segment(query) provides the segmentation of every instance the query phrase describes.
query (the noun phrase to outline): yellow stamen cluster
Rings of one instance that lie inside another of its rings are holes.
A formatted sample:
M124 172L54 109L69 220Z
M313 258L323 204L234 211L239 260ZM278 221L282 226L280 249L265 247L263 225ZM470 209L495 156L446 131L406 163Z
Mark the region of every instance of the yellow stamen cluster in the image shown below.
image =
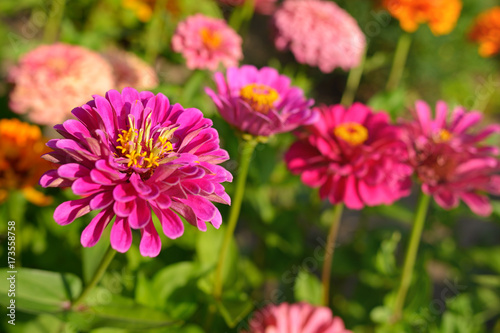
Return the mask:
M335 127L334 132L335 136L339 138L353 146L359 145L365 142L368 138L368 132L367 128L358 123L350 122L348 123L341 124Z
M199 33L202 39L203 44L207 47L211 49L216 49L220 46L222 42L222 38L221 34L217 31L214 31L204 27L204 28L200 29Z
M173 151L172 143L170 141L176 128L167 129L163 128L152 133L152 129L151 114L149 114L144 123L143 128L139 129L135 128L135 123L133 115L129 115L129 130L122 130L122 133L118 135L117 143L120 145L116 146L117 151L117 155L126 158L128 167L136 167L142 169L147 169L156 168L160 164L162 159L169 153Z
M438 134L437 139L436 141L441 142L448 142L452 137L453 136L452 133L445 129L441 129Z
M253 83L245 86L240 90L240 96L251 106L253 110L260 113L267 114L272 108L274 104L279 97L278 92L274 88L261 84Z

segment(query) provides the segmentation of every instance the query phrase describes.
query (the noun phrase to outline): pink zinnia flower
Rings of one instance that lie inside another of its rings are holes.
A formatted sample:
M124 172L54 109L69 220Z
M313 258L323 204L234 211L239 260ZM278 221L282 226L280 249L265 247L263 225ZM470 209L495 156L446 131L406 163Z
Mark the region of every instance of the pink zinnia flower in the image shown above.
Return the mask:
M318 66L322 72L327 73L339 67L345 70L359 65L366 46L366 40L355 19L333 2L318 0L287 0L276 11L273 16L274 27L276 31L275 42L276 47L280 50L290 49L298 62L312 66Z
M164 95L138 91L128 87L121 93L112 89L105 97L95 96L93 100L71 112L79 120L68 120L54 128L65 138L51 140L47 145L55 151L43 156L49 161L60 164L58 169L47 172L39 181L43 187L71 187L74 193L84 198L61 203L54 212L54 220L62 226L93 210L101 210L81 234L81 244L86 247L95 245L107 225L116 217L111 230L111 247L120 252L126 252L132 244L131 228L140 230L142 235L140 251L143 256L157 256L161 247L160 238L153 224L151 210L158 216L166 236L173 239L182 236L184 227L178 214L202 231L207 230L206 221L218 229L221 224L221 215L211 201L229 204L230 199L220 182L232 181L232 175L218 164L228 159L228 153L219 147L218 133L212 127L212 121L203 117L201 111L194 109L184 109L178 104L172 106Z
M137 56L135 54L121 50L115 49L110 49L102 55L108 60L112 67L115 80L115 87L119 90L128 87L132 87L139 90L155 88L158 85L159 81L155 71L152 67Z
M500 194L500 165L497 157L499 149L481 142L492 134L500 131L500 125L491 125L477 133L471 133L470 128L481 120L482 116L480 112L466 112L463 107L456 107L451 115L451 119L447 121L448 113L448 106L443 101L437 102L436 113L434 120L429 105L420 100L416 104L416 120L404 123L405 133L405 140L408 144L411 162L416 171L417 177L422 183L422 191L428 195L432 195L435 201L443 208L450 209L458 206L460 199L464 201L474 213L483 216L491 215L492 209L486 193Z
M52 45L43 45L26 54L20 59L19 64L10 70L8 78L15 85L10 95L9 107L16 113L27 114L30 121L43 125L53 125L61 122L70 117L69 111L76 105L81 105L93 94L103 94L114 87L114 81L111 67L107 61L98 54L82 47L59 43Z
M345 203L350 209L362 209L365 205L374 206L382 204L390 204L402 197L409 195L410 191L412 169L407 163L407 156L405 144L400 139L399 129L389 123L389 116L384 112L374 113L366 106L356 103L347 109L340 105L317 108L320 112L320 119L312 125L307 127L304 133L299 134L299 140L292 145L285 157L289 169L296 174L301 174L301 180L310 187L320 187L319 194L322 199L328 198L332 204Z
M310 124L316 119L315 113L309 108L314 104L313 100L305 98L301 89L290 86L290 78L280 74L274 69L266 66L260 70L253 66L245 65L240 68L228 68L226 81L222 73L218 72L214 77L217 86L218 94L207 88L206 92L211 97L223 118L229 123L244 132L257 136L269 136L273 134L294 130L299 126Z
M293 332L302 333L353 333L346 329L342 320L340 317L333 317L332 312L329 308L325 307L314 306L306 303L299 303L293 304L283 303L279 305L270 305L255 313L249 324L249 330L242 333L289 333Z
M260 14L266 15L270 15L274 12L276 8L276 4L277 0L253 0L254 1L255 11ZM222 3L231 6L240 6L244 4L246 0L220 0L218 1Z
M203 69L216 70L220 63L225 67L237 66L239 61L243 58L242 51L242 39L224 20L208 17L201 14L196 14L179 23L175 33L172 39L172 47L175 52L182 53L187 62L188 69Z

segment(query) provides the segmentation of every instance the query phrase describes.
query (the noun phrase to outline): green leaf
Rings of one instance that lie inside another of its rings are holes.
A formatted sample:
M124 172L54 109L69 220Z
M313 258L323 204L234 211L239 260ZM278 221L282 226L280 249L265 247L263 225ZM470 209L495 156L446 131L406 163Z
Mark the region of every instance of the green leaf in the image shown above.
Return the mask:
M369 100L368 105L377 111L386 111L390 114L392 119L395 119L399 116L406 110L405 105L405 101L406 93L405 89L399 88L390 92L384 91L379 93L375 95Z
M181 323L165 313L136 303L131 299L115 295L110 303L97 305L85 308L80 311L71 312L59 315L65 320L69 322L80 330L89 330L95 328L109 327L118 328L123 328L129 330L140 330L163 327Z
M50 312L59 312L68 307L71 300L81 292L81 282L79 278L72 274L66 273L61 273L25 268L19 268L16 274L10 274L7 269L1 269L1 276L15 276L15 300L16 308L20 310L33 313ZM10 280L6 279L0 279L0 304L5 305L9 304L11 297L9 296Z
M397 231L392 234L391 238L383 240L379 250L377 253L375 260L375 265L378 271L386 275L391 275L395 273L397 269L396 264L396 260L395 255L397 247L401 239L401 234Z
M315 305L321 305L322 286L321 283L317 277L303 270L301 270L298 275L295 282L294 289L294 294L296 301L303 301Z
M224 319L226 323L230 328L234 328L253 308L253 305L247 294L242 292L226 292L224 296L222 301L217 303L218 308Z

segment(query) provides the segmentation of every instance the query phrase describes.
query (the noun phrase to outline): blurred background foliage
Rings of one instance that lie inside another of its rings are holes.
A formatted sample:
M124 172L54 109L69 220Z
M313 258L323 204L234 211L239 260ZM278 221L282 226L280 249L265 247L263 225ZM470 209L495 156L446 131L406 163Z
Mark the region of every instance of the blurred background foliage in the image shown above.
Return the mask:
M41 208L25 202L21 196L13 195L0 209L0 221L16 220L18 264L31 269L18 277L16 326L8 325L4 315L0 324L4 332L68 332L123 333L151 328L150 332L235 332L245 325L245 318L254 310L271 302L304 301L319 304L321 288L318 277L321 268L327 229L332 217L331 205L318 199L317 192L302 185L299 179L288 172L281 158L293 139L292 134L283 134L256 148L236 236L224 274L226 295L219 315L211 316L216 304L211 296L213 271L223 233L212 228L204 233L188 226L183 236L173 241L162 236L163 249L157 258L144 258L139 254L137 237L128 253L116 256L100 285L90 297L93 308L76 312L64 312L64 301L81 289L82 279L88 279L106 248L109 237L105 233L96 248L81 248L79 236L92 214L62 228L53 221L52 214L58 203L74 198L70 191L47 190L55 199L51 206ZM398 282L403 253L408 239L416 198L412 196L394 205L366 209L360 212L349 211L344 214L333 266L333 313L343 318L347 327L356 332L428 332L453 333L500 332L500 201L494 201L494 214L488 219L477 218L463 205L449 213L434 205L429 214L403 322L396 327L388 325L390 311L388 307ZM475 45L467 41L467 32L478 13L499 3L492 0L466 0L457 26L450 35L435 37L425 25L414 34L402 86L391 92L384 91L397 39L401 33L398 22L370 0L337 0L338 4L355 17L369 41L367 62L357 98L379 110L388 110L395 117L407 117L415 99L424 99L432 104L441 99L449 103L484 110L487 122L498 122L500 107L499 58L481 59ZM169 41L179 20L198 11L216 17L229 17L234 9L220 6L212 0L171 0L169 9L160 20L160 28L142 22L118 0L80 0L67 2L62 23L61 41L101 51L111 45L119 46L146 59L152 44L160 53L154 65L162 83L154 90L187 107L197 107L213 120L222 140L222 146L235 158L240 146L231 128L218 116L211 100L204 94L203 87L212 85L210 72L186 70L182 57L169 49ZM348 74L340 70L325 75L317 69L297 64L291 54L277 52L272 43L268 16L256 15L243 30L245 63L272 66L288 76L320 104L339 103ZM45 23L52 2L47 0L1 0L0 5L0 76L0 114L2 118L19 117L8 109L8 86L5 79L7 70L23 54L41 43ZM7 264L6 242L7 226L3 221L0 225L0 267ZM0 280L0 303L6 303L6 279ZM237 163L233 159L225 165L230 171L237 172ZM227 216L228 207L219 206L222 216ZM227 184L227 192L232 194L232 184Z

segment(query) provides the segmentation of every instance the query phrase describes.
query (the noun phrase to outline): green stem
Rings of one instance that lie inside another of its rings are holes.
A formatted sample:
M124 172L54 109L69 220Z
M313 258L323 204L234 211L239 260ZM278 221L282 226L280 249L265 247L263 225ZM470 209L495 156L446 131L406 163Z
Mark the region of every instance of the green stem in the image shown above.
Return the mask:
M404 70L406 63L412 40L411 35L407 33L403 33L399 38L390 75L386 86L386 90L389 91L394 90L400 83Z
M354 102L355 96L359 86L363 73L366 56L366 49L364 50L360 64L356 67L351 69L349 73L347 81L345 90L341 100L341 104L345 106L350 106Z
M236 31L241 33L241 29L245 23L251 20L253 16L255 8L255 0L245 0L242 6L235 8L229 20L229 25Z
M236 183L235 184L236 189L235 190L229 215L228 224L223 241L219 255L218 262L215 274L214 289L214 296L216 300L220 300L222 294L223 282L222 274L228 248L233 236L239 215L245 188L249 167L253 152L258 142L254 137L249 140L243 142L239 157L239 166Z
M161 50L162 43L161 42L164 37L162 33L164 29L162 23L164 16L166 13L167 0L158 0L155 5L153 17L149 23L147 31L146 40L146 48L145 53L146 59L150 64L154 65L155 62L158 55Z
M401 318L407 293L410 286L414 269L417 254L422 233L431 197L421 192L418 204L414 222L406 255L399 287L395 301L394 310L391 320L392 324L396 322Z
M73 307L84 301L88 294L96 285L100 280L117 252L110 246L102 258L100 263L91 279L77 299L72 302Z
M43 38L43 42L49 44L55 43L58 39L58 37L63 16L66 3L66 0L53 0L48 20L45 27Z
M334 214L332 224L330 228L327 240L327 246L325 250L325 259L324 259L322 275L323 297L322 302L324 306L329 307L330 291L331 269L335 247L335 244L340 224L343 209L343 205L344 204L340 203L334 206Z

